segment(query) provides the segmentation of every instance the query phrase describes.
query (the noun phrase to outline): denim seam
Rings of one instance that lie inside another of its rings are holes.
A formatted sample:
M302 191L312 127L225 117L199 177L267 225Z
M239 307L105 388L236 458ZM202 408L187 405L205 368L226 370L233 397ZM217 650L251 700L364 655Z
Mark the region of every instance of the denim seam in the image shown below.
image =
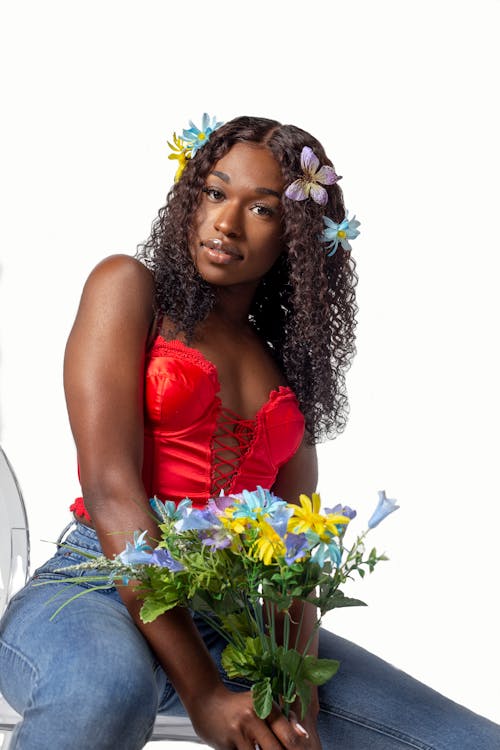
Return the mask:
M0 646L11 653L26 665L31 671L34 677L34 685L31 691L29 699L27 702L25 710L27 710L33 703L33 694L35 691L40 679L40 675L37 666L32 663L23 653L13 646L7 643L4 639L0 637Z
M320 703L320 710L333 716L374 731L391 738L399 741L416 750L439 750L434 746L428 745L427 743L423 744L418 740L389 727L367 720L366 718L351 714L342 709L335 709L322 703Z

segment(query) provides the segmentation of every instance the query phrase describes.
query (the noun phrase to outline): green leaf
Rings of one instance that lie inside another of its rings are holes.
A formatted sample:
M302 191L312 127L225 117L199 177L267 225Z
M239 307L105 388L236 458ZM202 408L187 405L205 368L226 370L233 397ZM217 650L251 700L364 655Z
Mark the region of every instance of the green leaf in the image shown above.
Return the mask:
M338 669L341 663L337 660L329 659L319 659L311 655L305 657L301 673L302 676L314 685L321 685L334 676Z
M358 599L353 598L345 596L341 590L337 590L328 603L329 605L329 609L346 607L359 606L368 606L364 602Z
M152 598L147 598L141 608L140 613L141 620L145 623L153 622L158 616L171 609L178 603L175 601L169 601L165 599L159 600Z
M286 651L283 649L280 655L279 663L283 671L289 675L294 679L298 673L301 666L302 657L300 653L294 649L290 649Z
M266 719L271 712L273 700L271 684L270 679L267 677L254 684L252 688L253 701L254 709L259 718Z

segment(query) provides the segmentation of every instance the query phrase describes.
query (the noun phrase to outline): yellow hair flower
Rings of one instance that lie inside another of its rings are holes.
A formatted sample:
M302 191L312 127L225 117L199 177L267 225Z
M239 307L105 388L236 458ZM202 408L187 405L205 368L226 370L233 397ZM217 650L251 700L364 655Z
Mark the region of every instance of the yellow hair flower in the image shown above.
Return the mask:
M348 517L338 514L332 514L322 515L320 512L320 494L313 493L311 499L306 494L301 494L299 498L300 506L295 506L293 516L289 519L288 529L297 534L311 531L323 538L326 532L335 536L339 535L337 524L348 524L350 520Z
M184 170L188 160L191 156L191 149L185 141L174 133L173 136L173 144L167 141L167 143L173 153L167 157L171 160L178 160L179 164L174 179L177 182L180 178Z

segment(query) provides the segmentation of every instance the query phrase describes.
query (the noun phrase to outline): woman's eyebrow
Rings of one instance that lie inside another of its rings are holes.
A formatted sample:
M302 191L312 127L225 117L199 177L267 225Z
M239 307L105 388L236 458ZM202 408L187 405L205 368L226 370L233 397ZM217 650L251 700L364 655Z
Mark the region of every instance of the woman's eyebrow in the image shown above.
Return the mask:
M263 187L255 188L255 192L276 196L277 198L281 198L280 193L274 190L267 188ZM230 177L226 173L214 170L210 173L218 177L225 182L229 184L230 182Z

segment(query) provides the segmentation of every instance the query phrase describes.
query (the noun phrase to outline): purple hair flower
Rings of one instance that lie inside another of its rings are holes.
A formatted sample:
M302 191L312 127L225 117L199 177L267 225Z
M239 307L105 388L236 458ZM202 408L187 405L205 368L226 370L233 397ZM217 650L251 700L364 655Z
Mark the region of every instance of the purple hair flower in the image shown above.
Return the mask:
M286 197L293 200L302 201L310 197L317 203L321 205L326 205L328 198L328 194L323 185L332 185L342 178L336 174L334 168L327 165L320 166L319 160L310 147L304 146L301 153L301 167L303 172L303 176L294 181L288 186L285 192Z

